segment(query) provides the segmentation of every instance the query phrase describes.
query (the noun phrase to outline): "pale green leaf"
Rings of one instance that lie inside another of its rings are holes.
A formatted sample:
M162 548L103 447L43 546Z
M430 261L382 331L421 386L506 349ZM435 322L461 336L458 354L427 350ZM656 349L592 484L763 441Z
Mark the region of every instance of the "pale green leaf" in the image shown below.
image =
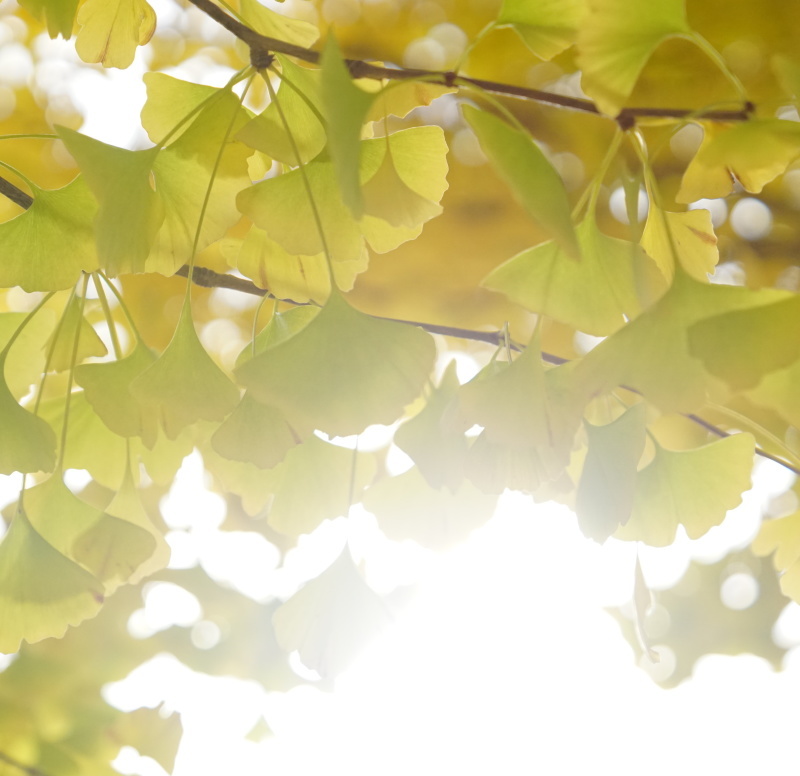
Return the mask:
M548 60L559 54L574 43L579 25L584 12L586 0L504 0L497 19L498 25L511 25L531 50L541 59Z
M101 357L107 354L107 349L97 333L82 313L82 307L80 299L75 295L70 298L62 315L60 327L55 330L45 346L45 350L50 356L47 370L58 372L70 369L75 363L79 363L86 358L93 357ZM75 350L75 337L80 337L76 352Z
M79 0L20 0L20 5L35 18L45 18L49 37L56 38L60 33L66 40L71 37Z

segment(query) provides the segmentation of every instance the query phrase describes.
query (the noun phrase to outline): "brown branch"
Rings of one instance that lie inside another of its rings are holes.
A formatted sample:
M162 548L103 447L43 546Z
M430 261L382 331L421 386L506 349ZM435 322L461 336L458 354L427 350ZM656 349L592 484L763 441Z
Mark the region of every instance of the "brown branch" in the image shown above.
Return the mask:
M0 193L16 204L27 210L33 203L33 198L24 191L0 176Z
M600 111L592 101L526 87L463 76L451 71L446 72L409 68L388 68L360 60L347 59L346 63L353 77L381 80L421 80L450 87L462 85L471 85L491 93L548 104L599 115ZM268 53L282 53L316 65L320 59L319 52L262 35L228 14L210 0L188 0L261 56ZM636 118L665 118L684 119L690 117L722 122L746 121L754 110L753 104L747 103L739 110L702 110L640 107L636 108L624 108L615 119L624 129L634 126Z

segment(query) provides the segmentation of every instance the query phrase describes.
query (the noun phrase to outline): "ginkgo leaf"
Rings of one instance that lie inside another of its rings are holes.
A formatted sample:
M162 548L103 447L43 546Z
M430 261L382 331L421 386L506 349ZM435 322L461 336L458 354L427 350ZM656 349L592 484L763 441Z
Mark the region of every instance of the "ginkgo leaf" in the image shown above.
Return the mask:
M368 424L393 422L419 393L433 366L435 347L431 337L419 329L370 317L353 309L338 293L334 293L314 320L292 338L259 354L236 369L237 376L256 398L283 411L289 423L302 434L311 429L320 429L331 435L347 435L361 432Z
M685 171L676 200L683 203L690 203L703 198L711 199L725 197L733 191L735 181L739 181L746 190L758 194L764 186L786 170L789 165L800 156L800 124L794 121L779 119L754 119L732 126L720 126L704 125L705 135L701 146Z
M81 27L76 40L76 50L83 61L91 63L102 63L104 67L126 68L132 63L138 46L145 45L153 35L156 25L156 14L146 0L88 0L81 6L76 20Z
M580 26L577 41L578 65L582 73L582 88L603 113L613 116L617 115L632 92L642 70L656 48L666 39L676 36L688 36L692 32L686 19L685 0L657 0L653 2L632 4L623 0L592 0L588 4Z
M392 82L389 88L383 83L361 79L357 82L367 90L372 85L375 95L366 117L366 121L379 121L390 115L404 118L413 110L419 107L430 105L436 98L458 91L445 85L412 80Z
M633 510L630 520L614 534L618 539L642 541L652 546L666 546L674 541L678 525L682 525L690 538L697 539L712 527L720 524L728 512L740 504L742 493L750 489L754 450L754 438L749 434L743 433L724 438L699 448L679 451L667 450L656 443L654 460L638 474Z
M265 327L258 333L253 341L242 350L237 358L235 365L237 367L244 363L254 356L291 338L309 324L320 312L320 308L312 305L307 305L290 308L282 312L275 312Z
M219 421L232 411L239 401L239 391L223 371L217 366L203 347L194 328L189 304L183 308L174 336L166 349L157 360L134 379L130 386L131 393L161 424L168 438L175 439L183 428L202 419Z
M152 243L164 217L163 203L150 184L151 168L158 152L157 148L141 151L131 151L106 144L65 127L56 127L58 134L78 164L99 205L95 222L97 253L103 267L111 274L142 271Z
M621 525L626 524L631 515L637 479L637 466L644 450L646 435L645 403L639 403L630 408L614 421L600 427L584 421L588 439L588 450L576 494L576 512L580 529L585 535L599 542L605 541Z
M700 321L692 326L688 333L690 354L701 360L710 373L722 379L734 389L741 390L755 387L766 374L788 367L800 358L800 297L793 295L771 304L723 313Z
M286 651L298 651L302 663L325 677L335 676L346 668L364 645L390 622L385 602L366 585L351 558L349 550L345 548L337 560L320 575L311 581L275 611L272 617L279 645Z
M273 494L267 513L267 520L270 526L280 533L293 536L311 532L325 520L347 515L351 504L359 501L363 490L373 479L376 467L373 457L326 442L313 435L304 442L290 449L283 462L273 469L264 473L264 477Z
M19 327L27 316L22 313L0 313L0 346L5 347L12 336L17 336L7 354L5 362L5 378L8 388L18 400L27 395L32 385L40 379L45 364L47 343L57 323L57 318L54 309L41 309L19 332Z
M386 478L369 488L363 499L363 507L374 514L383 533L394 541L412 540L424 547L438 551L445 550L465 540L471 532L488 521L497 505L496 497L482 493L469 482L465 482L454 492L440 490L432 487L415 466L403 474Z
M24 473L42 471L51 472L56 463L56 436L46 421L28 411L19 405L10 391L2 375L7 357L3 354L0 358L0 414L0 474L10 474L16 471Z
M343 201L357 219L363 214L363 203L359 177L361 145L361 129L373 100L373 95L355 85L343 60L334 36L330 33L321 57L321 72L322 102L327 128L329 149Z
M284 16L266 7L257 0L240 0L239 13L243 21L255 31L267 36L303 47L309 47L316 42L319 36L319 30L316 25L309 22Z
M58 473L38 485L24 491L23 498L25 515L38 534L57 551L82 567L104 584L106 596L128 581L141 564L151 557L157 545L150 532L126 520L114 517L90 505L71 493Z
M39 535L27 519L23 510L18 510L0 544L0 621L4 624L0 630L0 652L7 654L18 652L21 640L33 643L52 637L61 638L69 626L75 626L97 614L104 600L103 585L91 574L61 554Z
M469 443L464 435L466 428L459 415L457 398L459 386L455 361L451 361L437 388L431 392L423 409L415 416L401 425L395 433L393 442L413 459L419 471L432 488L438 489L446 485L453 493L458 489L464 477L463 469Z
M529 135L513 128L496 116L468 105L463 105L462 110L465 119L476 134L481 145L498 173L505 181L536 223L557 242L568 256L575 259L580 258L580 249L573 227L569 200L561 178Z
M772 68L786 94L793 97L796 100L800 98L800 64L795 60L780 54L775 54L771 60Z
M277 56L281 66L282 79L277 91L277 102L272 102L257 116L244 125L236 136L238 140L267 154L278 161L294 166L298 165L297 152L300 156L300 162L307 163L319 154L327 142L327 136L322 117L322 95L320 81L320 71L302 67L294 63L287 57ZM291 131L291 137L284 123L284 118Z
M534 312L542 313L590 334L601 336L610 334L638 315L641 309L639 294L640 265L649 261L638 246L630 242L607 236L600 232L593 217L588 217L575 229L583 259L579 262L572 261L553 240L520 253L499 266L482 281L481 285L505 294L511 300Z
M56 329L45 347L46 351L50 356L47 370L58 372L65 371L86 358L103 356L107 354L107 349L97 333L82 313L81 300L74 294L70 299L62 315L60 327ZM76 352L75 347L75 337L80 337Z
M32 206L16 217L0 225L0 242L3 246L3 259L0 263L0 286L5 287L20 286L28 292L66 289L74 285L83 272L91 272L98 268L92 223L97 209L96 202L89 191L83 178L79 176L66 186L56 190L35 189Z
M219 455L212 446L208 445L202 448L203 461L206 468L213 476L217 484L224 492L236 495L241 499L241 505L244 512L251 517L263 517L267 506L271 502L273 495L272 483L265 478L265 471L254 464L240 461L235 461Z
M635 389L664 412L691 412L705 403L708 390L715 384L713 378L689 351L688 329L700 320L725 312L749 308L785 298L785 292L770 290L753 291L742 287L703 283L693 279L677 267L674 282L667 292L656 304L630 323L603 341L583 358L576 367L576 380L590 396L602 394L620 385Z
M672 281L676 258L689 275L700 281L706 281L709 274L713 273L719 260L719 253L709 210L701 209L679 212L672 212L663 210L651 203L641 241L641 246L657 265L667 280Z
M86 399L110 430L122 437L140 436L148 446L152 446L156 435L156 419L146 412L130 392L131 382L155 361L156 355L139 340L133 351L123 358L115 361L91 364L80 364L75 371L75 382L84 388Z
M789 423L796 427L800 427L800 394L797 389L800 384L800 361L797 361L788 368L772 372L765 375L757 386L747 391L746 396L759 406L767 407L776 411Z
M504 0L497 19L498 25L511 25L531 50L541 59L548 60L559 54L574 43L577 32L586 4L585 0L525 0Z
M280 411L275 408L256 401L249 393L245 393L238 405L211 437L211 445L219 455L238 461L249 462L261 468L267 469L276 466L284 457L289 450L301 441Z
M66 40L71 37L79 0L20 0L20 5L34 17L40 19L44 16L46 21L49 38L56 38L60 33Z
M765 520L752 544L752 550L756 555L763 556L773 554L772 561L775 568L778 572L782 572L780 578L780 587L784 594L796 601L800 601L800 551L800 511L778 519Z

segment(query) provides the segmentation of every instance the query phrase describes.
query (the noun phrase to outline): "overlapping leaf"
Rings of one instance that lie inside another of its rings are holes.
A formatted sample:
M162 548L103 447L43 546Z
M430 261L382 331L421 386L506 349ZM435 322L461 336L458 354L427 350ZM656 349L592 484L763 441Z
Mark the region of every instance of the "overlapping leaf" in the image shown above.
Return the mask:
M106 355L107 349L97 333L83 314L81 300L76 296L71 296L63 313L60 325L53 333L46 345L46 351L50 357L48 365L48 370L57 372L66 370L83 360L90 357L100 357ZM75 344L76 337L79 337L76 351Z
M575 40L577 32L586 4L585 0L548 0L532 2L528 0L504 0L497 19L498 25L511 25L532 51L542 59L549 60L571 46Z
M241 0L239 13L242 19L254 30L264 35L304 47L308 47L315 43L319 36L319 31L317 27L309 22L282 15L266 7L257 0Z
M71 37L74 22L79 0L21 0L20 5L33 16L37 18L45 17L48 33L51 38L56 38L60 33L66 40Z

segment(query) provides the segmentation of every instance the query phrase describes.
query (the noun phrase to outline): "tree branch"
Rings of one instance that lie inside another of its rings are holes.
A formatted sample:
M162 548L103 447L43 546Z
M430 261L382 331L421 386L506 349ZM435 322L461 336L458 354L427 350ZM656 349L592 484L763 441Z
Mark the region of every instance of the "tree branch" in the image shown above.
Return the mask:
M0 176L0 193L24 209L28 209L33 203L33 198L24 191Z
M353 77L381 80L421 80L450 87L465 85L475 86L491 93L548 104L599 115L600 111L592 101L526 87L463 76L451 71L446 72L409 68L392 68L375 65L365 61L348 59L346 63ZM312 64L317 64L321 58L319 52L262 35L228 14L210 0L188 0L195 6L216 21L260 56L271 53L283 53ZM692 117L721 122L746 121L754 110L752 103L747 103L739 110L676 109L643 107L637 108L623 108L615 119L625 130L634 126L637 118L673 118L678 120Z

